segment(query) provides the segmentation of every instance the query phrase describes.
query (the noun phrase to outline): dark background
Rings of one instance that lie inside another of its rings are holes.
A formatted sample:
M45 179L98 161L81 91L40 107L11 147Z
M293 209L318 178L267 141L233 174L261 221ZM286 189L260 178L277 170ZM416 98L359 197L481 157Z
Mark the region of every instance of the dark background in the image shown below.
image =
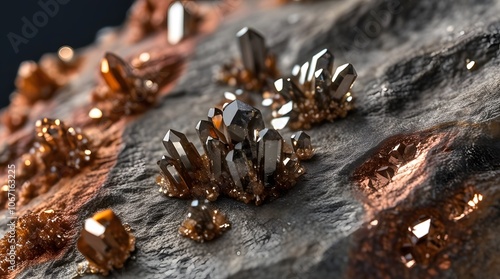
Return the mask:
M56 52L61 45L69 45L75 48L85 46L93 42L97 31L103 27L120 25L124 20L133 0L84 0L59 0L61 4L55 0L17 0L15 1L5 1L0 12L0 48L1 52L0 71L0 108L8 105L9 96L14 89L14 81L20 63L25 60L38 60L45 52ZM7 35L11 32L21 36L24 23L21 18L25 17L33 24L33 14L43 10L38 2L56 2L60 10L52 16L49 15L47 23L38 29L37 33L25 44L20 44L18 54L14 50Z

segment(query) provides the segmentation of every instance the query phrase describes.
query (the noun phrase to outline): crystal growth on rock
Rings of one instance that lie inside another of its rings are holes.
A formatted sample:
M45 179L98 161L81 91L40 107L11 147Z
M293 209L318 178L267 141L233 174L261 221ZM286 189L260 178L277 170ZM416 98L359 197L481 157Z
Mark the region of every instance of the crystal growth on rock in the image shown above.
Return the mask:
M276 64L276 58L266 47L264 37L253 28L245 27L237 32L240 54L240 60L233 60L231 63L223 65L218 77L219 82L228 84L232 86L236 86L245 90L261 92L271 88L272 80L276 79L279 75Z
M179 233L183 236L187 237L198 242L210 241L218 237L228 230L231 226L226 216L220 211L209 204L208 200L200 201L202 200L193 200L191 203L187 217L183 222L179 228Z
M97 108L101 112L103 117L112 120L118 120L124 115L130 115L142 112L155 103L161 86L175 78L178 74L178 67L180 67L182 59L174 55L164 57L153 61L149 61L141 65L141 69L135 68L113 53L106 53L100 64L100 72L105 84L96 87L91 96L94 106L93 110ZM162 72L160 76L157 72ZM152 73L153 69L155 73Z
M29 212L20 217L16 220L11 220L8 224L8 230L4 237L0 240L0 251L2 251L0 262L0 274L7 274L12 273L12 267L21 266L26 262L41 259L47 256L54 256L63 250L69 238L70 227L68 222L60 212L49 209L37 213ZM10 255L15 255L13 261Z
M135 250L135 238L132 234L128 225L124 225L111 209L108 209L97 213L91 218L85 220L84 226L80 236L77 242L77 247L80 252L87 259L88 263L79 264L79 273L99 273L106 275L112 270L122 268L125 262L129 257L131 252ZM81 268L85 266L88 268Z
M327 121L331 122L338 118L343 118L347 116L347 113L353 109L353 97L351 89L357 77L357 73L351 64L346 64L339 66L334 72L334 56L329 50L324 49L312 57L311 61L306 62L301 66L295 66L292 72L293 77L277 79L274 83L274 87L275 95L268 96L269 102L263 102L271 104L273 111L273 119L272 124L274 128L281 129L288 125L292 129L296 130L301 129L310 129L312 125Z
M36 122L35 127L35 141L30 149L27 153L21 155L17 162L17 179L19 198L19 204L25 204L35 197L48 191L61 177L73 175L89 164L95 156L93 149L89 140L85 134L77 128L69 127L61 120L44 118ZM3 197L5 195L0 195L0 205L3 206L6 201Z
M208 120L201 120L196 127L205 154L200 155L192 143L182 133L172 130L168 131L163 141L168 154L159 161L160 174L156 180L160 187L160 191L171 197L216 200L218 196L222 194L246 203L253 202L257 204L279 197L286 190L290 189L305 171L299 160L312 156L309 137L305 134L300 137L300 145L309 150L308 156L298 156L292 147L283 140L281 136L276 130L265 128L261 113L259 110L236 99L221 110L216 108L209 109Z

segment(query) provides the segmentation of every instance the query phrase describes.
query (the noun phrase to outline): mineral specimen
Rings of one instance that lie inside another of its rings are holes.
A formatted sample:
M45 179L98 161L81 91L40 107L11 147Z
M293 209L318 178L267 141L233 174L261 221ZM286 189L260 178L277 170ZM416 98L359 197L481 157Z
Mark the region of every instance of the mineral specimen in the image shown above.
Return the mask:
M233 60L231 63L223 65L220 73L217 78L220 82L239 87L246 90L262 92L271 89L271 85L270 81L276 79L279 75L276 65L276 58L266 47L264 37L256 31L250 28L246 27L238 31L237 35L241 56L241 60Z
M22 266L25 262L46 256L53 256L60 252L68 239L68 234L70 227L67 221L61 213L50 209L35 213L29 212L15 220L9 221L9 230L6 234L0 241L0 249L2 257L0 260L0 275L7 275L13 271L17 266Z
M202 201L198 200L191 201L191 205L187 217L183 222L179 229L180 234L193 240L200 242L209 241L220 236L231 227L225 215L218 210L212 207L207 200Z
M131 252L135 250L135 237L131 234L131 230L127 225L123 225L120 220L111 209L108 209L97 213L91 218L85 220L85 224L77 243L77 248L83 255L87 259L88 263L79 264L78 272L82 275L85 273L99 273L106 275L114 269L122 268L125 262L129 257Z
M169 43L173 45L178 43L184 38L194 33L196 29L197 18L194 14L179 1L176 1L169 6L167 14L167 25L168 29L167 38Z
M223 110L215 108L209 109L208 120L201 120L196 128L205 153L201 156L194 146L183 134L173 130L168 130L163 142L170 156L165 156L158 162L161 172L157 179L161 191L170 197L207 199L213 202L222 193L232 198L248 203L252 201L259 205L267 199L273 199L279 197L283 191L290 189L305 171L298 158L309 158L312 154L309 137L305 133L295 139L295 147L299 147L300 157L295 153L290 145L286 144L279 133L275 130L266 128L259 110L240 101L236 100L225 106Z
M12 97L12 103L9 107L9 111L3 114L2 122L11 131L15 131L25 124L29 111L30 106L40 100L45 100L51 98L54 93L61 85L48 75L46 71L34 61L25 61L20 65L17 77L15 82L16 86L16 91Z
M36 122L35 133L36 131L35 141L28 153L21 155L18 161L17 183L21 185L19 192L20 203L24 204L28 202L33 198L43 193L47 192L50 187L62 177L78 172L85 166L89 164L94 157L91 145L87 137L78 129L71 127L67 127L63 122L58 119L51 119L45 118ZM4 206L6 195L1 194L0 205Z
M338 118L344 118L349 111L353 109L353 96L351 92L351 88L357 76L355 69L351 64L345 64L340 66L334 71L334 56L329 50L324 49L312 57L311 61L305 63L301 66L296 65L292 72L293 76L290 78L281 78L275 81L274 85L275 95L270 94L264 102L270 104L273 110L273 118L272 124L275 129L281 129L288 125L292 129L310 129L313 124L317 124L326 120L331 122Z
M142 64L142 71L131 66L122 59L116 55L111 53L106 53L100 64L100 72L106 84L97 87L93 92L91 97L95 107L91 109L89 116L94 119L96 115L91 112L98 110L102 113L102 117L115 121L119 119L124 115L129 115L139 113L144 111L150 106L155 103L160 87L177 76L182 59L174 55L168 55L154 61L152 60ZM148 65L154 69L155 73L148 72ZM158 72L162 73L160 76Z

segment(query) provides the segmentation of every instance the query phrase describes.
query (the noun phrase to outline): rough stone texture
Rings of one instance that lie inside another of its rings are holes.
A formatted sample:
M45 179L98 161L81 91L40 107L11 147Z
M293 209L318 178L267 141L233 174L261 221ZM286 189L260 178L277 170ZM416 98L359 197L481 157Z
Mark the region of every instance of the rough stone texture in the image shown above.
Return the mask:
M355 277L423 278L432 276L423 266L407 269L397 258L397 252L363 252L358 243L366 234L366 223L383 213L383 209L371 207L360 187L351 177L355 169L374 153L385 139L398 134L415 133L447 123L452 123L444 130L454 135L439 144L448 148L434 148L427 154L425 171L420 183L403 198L387 201L388 208L401 204L405 214L415 208L439 203L466 183L473 183L488 201L468 223L454 228L472 235L464 241L458 241L455 249L449 249L451 266L437 274L441 278L493 278L500 273L500 242L498 238L500 207L500 145L498 124L494 123L500 114L500 1L432 0L358 0L296 3L276 8L252 12L226 22L216 32L200 41L180 81L170 94L162 99L159 105L130 123L123 135L123 147L119 152L117 161L102 188L80 211L77 227L94 212L109 206L133 228L137 241L137 251L123 269L110 274L110 278L322 278ZM195 125L199 119L204 119L209 108L220 101L225 88L212 82L213 67L237 55L236 32L247 24L262 32L274 53L279 53L279 68L288 73L293 64L303 62L322 48L329 47L337 57L336 66L349 61L355 66L359 76L355 88L357 110L344 120L318 126L308 132L318 150L313 160L304 163L308 172L293 190L279 200L257 207L222 198L215 202L232 222L232 229L213 242L201 244L179 237L177 229L187 211L188 202L159 195L154 178L158 171L156 162L165 152L160 141L169 128L183 132L196 143ZM84 259L72 246L62 257L27 269L17 278L69 278L76 274L76 263ZM85 100L89 85L82 82L68 89L81 91L74 98ZM477 62L470 72L466 67L466 58ZM360 262L355 260L356 255L365 253L371 256ZM390 265L389 271L379 266L382 261ZM56 108L57 114L65 115L69 112ZM7 228L2 220L0 228Z

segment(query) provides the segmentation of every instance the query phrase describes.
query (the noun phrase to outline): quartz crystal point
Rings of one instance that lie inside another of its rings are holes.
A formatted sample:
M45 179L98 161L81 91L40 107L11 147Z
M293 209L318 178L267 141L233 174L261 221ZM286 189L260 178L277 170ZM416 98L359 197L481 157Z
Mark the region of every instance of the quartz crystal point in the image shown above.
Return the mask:
M128 258L130 254L135 248L135 237L131 234L130 229L122 224L120 220L111 209L108 209L97 213L91 218L85 220L84 227L77 242L77 247L87 260L89 268L86 272L95 273L101 273L106 276L110 270L122 268L125 262Z
M191 35L195 32L197 20L190 10L188 10L180 1L176 1L170 5L167 12L167 26L168 30L167 37L168 42L173 45L177 44L184 38Z
M186 219L184 220L179 229L179 233L183 236L187 237L198 242L210 241L222 235L225 231L229 230L231 226L226 216L217 209L214 209L207 201L193 200L189 208L189 212Z
M339 67L334 71L334 57L332 53L325 48L312 57L311 61L306 62L301 66L296 65L292 71L293 76L290 78L281 78L275 81L274 86L275 95L270 95L270 99L264 101L264 103L270 103L273 110L273 119L272 124L275 129L281 129L288 125L292 129L309 129L312 125L345 117L349 111L353 109L351 88L357 76L355 69L351 64L346 64Z
M311 140L309 135L302 131L301 131L294 133L291 137L292 141L292 145L294 149L295 153L300 160L305 160L310 159L314 155L314 151L312 146L311 144Z
M207 120L199 121L196 129L205 154L199 155L192 143L182 134L172 130L168 131L164 139L164 145L170 157L165 156L158 163L161 173L157 180L162 192L172 197L206 199L212 201L222 194L246 203L252 202L259 204L267 200L279 197L282 192L292 187L300 176L304 174L304 169L300 162L301 158L307 159L312 156L312 149L309 136L305 134L298 136L292 141L301 155L296 154L295 149L284 141L278 131L265 128L261 113L258 109L240 101L236 100L225 106L223 110L215 108L210 109Z
M255 91L264 92L272 86L272 81L278 77L278 71L276 65L276 59L272 53L266 47L264 37L254 29L247 27L243 27L236 35L238 40L241 58L241 60L236 60L229 64L224 65L218 77L219 81L233 86L237 86L248 91ZM239 97L235 93L234 97Z

